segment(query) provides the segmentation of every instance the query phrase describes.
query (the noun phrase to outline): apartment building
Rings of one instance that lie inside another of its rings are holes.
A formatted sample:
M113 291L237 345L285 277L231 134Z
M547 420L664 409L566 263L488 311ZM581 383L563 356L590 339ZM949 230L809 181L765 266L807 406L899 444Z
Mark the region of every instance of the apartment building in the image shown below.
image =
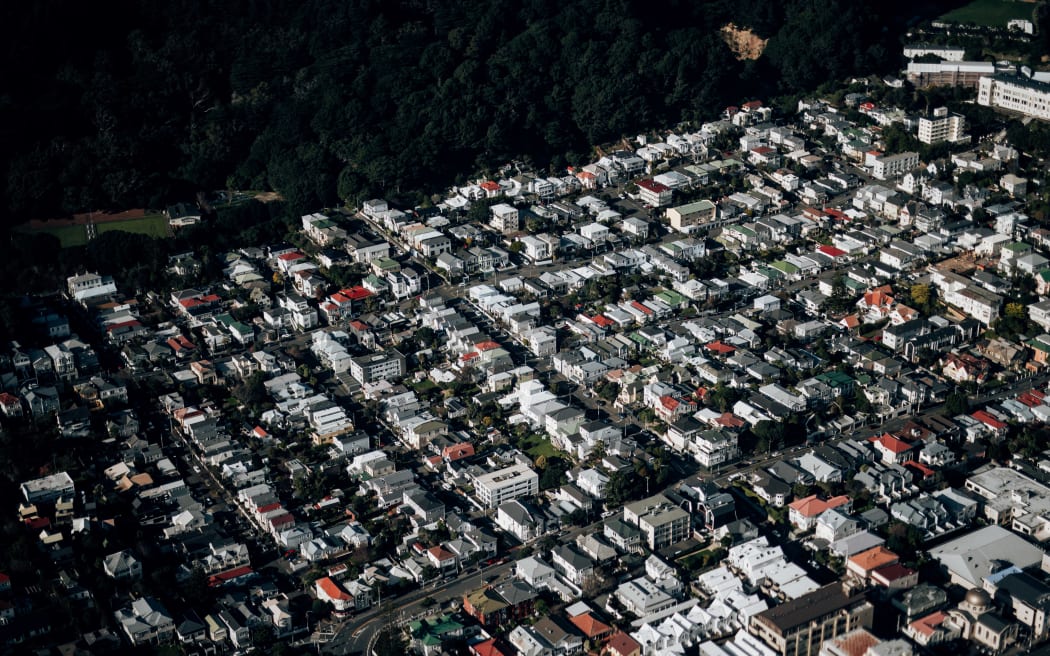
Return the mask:
M539 476L529 467L519 462L505 468L476 477L474 484L476 496L481 505L487 508L497 508L505 502L516 498L534 496L538 494L539 489L538 484Z
M672 228L680 232L687 234L695 231L698 227L713 223L717 216L717 206L711 201L707 199L668 209L666 213Z
M872 176L881 180L885 180L898 177L910 171L919 165L919 157L917 153L909 151L893 155L887 155L875 157L872 163Z
M1050 83L1042 82L1016 74L998 74L980 79L978 86L977 104L1014 112L1027 116L1045 120L1050 119Z
M672 199L673 192L671 188L652 179L638 181L638 191L639 199L645 204L655 208L664 206L670 203Z
M512 206L505 203L500 203L490 207L490 226L495 230L503 234L508 234L516 232L520 229L520 214L518 210Z
M872 629L873 606L864 595L854 593L840 583L832 583L807 594L751 616L748 630L781 656L816 656L824 642L859 628Z
M949 113L946 107L936 108L932 116L920 118L918 124L918 140L925 144L934 144L947 141L952 143L969 140L969 136L966 132L966 119L961 114Z
M391 350L354 358L351 361L349 369L351 376L360 383L369 383L377 381L394 379L404 375L406 368L405 357L396 350Z
M624 521L639 528L645 541L651 550L656 550L684 540L690 535L690 514L673 503L663 495L659 494L624 506Z

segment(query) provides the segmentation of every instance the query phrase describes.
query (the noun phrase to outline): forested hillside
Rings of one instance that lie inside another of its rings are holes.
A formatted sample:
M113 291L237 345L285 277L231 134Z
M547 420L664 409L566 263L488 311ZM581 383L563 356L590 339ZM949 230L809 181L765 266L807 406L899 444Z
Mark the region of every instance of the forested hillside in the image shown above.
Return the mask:
M8 214L6 222L79 210L159 205L201 189L234 188L277 189L295 210L387 190L433 189L453 182L456 175L525 155L540 165L584 162L592 144L684 119L709 119L727 104L814 88L824 80L897 69L900 31L907 22L935 14L950 2L819 0L650 0L506 0L498 3L469 0L197 0L84 2L36 0L4 3L0 10L0 165ZM770 41L756 61L738 61L717 33L729 21Z

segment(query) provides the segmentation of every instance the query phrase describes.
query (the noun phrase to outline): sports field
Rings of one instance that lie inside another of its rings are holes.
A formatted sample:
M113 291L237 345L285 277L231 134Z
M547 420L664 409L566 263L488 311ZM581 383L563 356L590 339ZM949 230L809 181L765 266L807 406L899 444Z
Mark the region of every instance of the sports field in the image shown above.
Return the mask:
M993 27L1006 27L1007 22L1012 19L1032 19L1035 3L1016 0L973 0L973 2L940 16L941 21L964 23L972 23L977 25Z
M95 228L98 234L113 231L122 231L143 234L158 238L165 238L169 236L168 222L166 217L161 214L152 214L140 218L96 223ZM28 232L35 232L51 234L59 239L62 248L66 248L85 245L87 241L87 227L81 224L34 227L25 226L16 229Z
M95 224L99 233L117 230L128 232L144 234L157 238L165 238L169 236L167 218L160 214L155 215L151 215L138 219L116 222Z

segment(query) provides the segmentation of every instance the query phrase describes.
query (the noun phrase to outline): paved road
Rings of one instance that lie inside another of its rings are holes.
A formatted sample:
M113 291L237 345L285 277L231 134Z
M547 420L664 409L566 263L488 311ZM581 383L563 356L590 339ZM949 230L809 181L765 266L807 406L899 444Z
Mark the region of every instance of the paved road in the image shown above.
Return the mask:
M331 641L322 645L322 652L332 654L355 654L364 653L374 635L389 621L406 621L425 612L428 607L423 601L429 597L441 605L453 600L461 600L464 594L478 587L485 581L490 581L508 574L516 563L512 560L502 564L466 571L451 581L427 586L391 600L384 600L380 605L356 616L344 624Z

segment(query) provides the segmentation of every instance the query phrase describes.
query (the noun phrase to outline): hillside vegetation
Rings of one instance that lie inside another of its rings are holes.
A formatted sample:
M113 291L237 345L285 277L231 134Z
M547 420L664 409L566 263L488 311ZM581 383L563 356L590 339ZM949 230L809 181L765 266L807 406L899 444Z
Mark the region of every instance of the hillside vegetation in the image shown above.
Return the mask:
M897 69L900 32L905 22L941 13L949 3L860 3L849 0L660 0L640 4L623 0L512 0L484 3L465 0L233 0L229 2L116 0L101 5L63 0L41 0L0 6L0 173L9 220L53 216L79 210L163 205L204 188L274 189L282 193L292 211L331 204L340 199L438 189L456 176L523 156L540 165L584 162L594 144L685 119L711 119L727 104L814 88L824 80ZM718 32L728 22L769 41L758 60L738 60Z

